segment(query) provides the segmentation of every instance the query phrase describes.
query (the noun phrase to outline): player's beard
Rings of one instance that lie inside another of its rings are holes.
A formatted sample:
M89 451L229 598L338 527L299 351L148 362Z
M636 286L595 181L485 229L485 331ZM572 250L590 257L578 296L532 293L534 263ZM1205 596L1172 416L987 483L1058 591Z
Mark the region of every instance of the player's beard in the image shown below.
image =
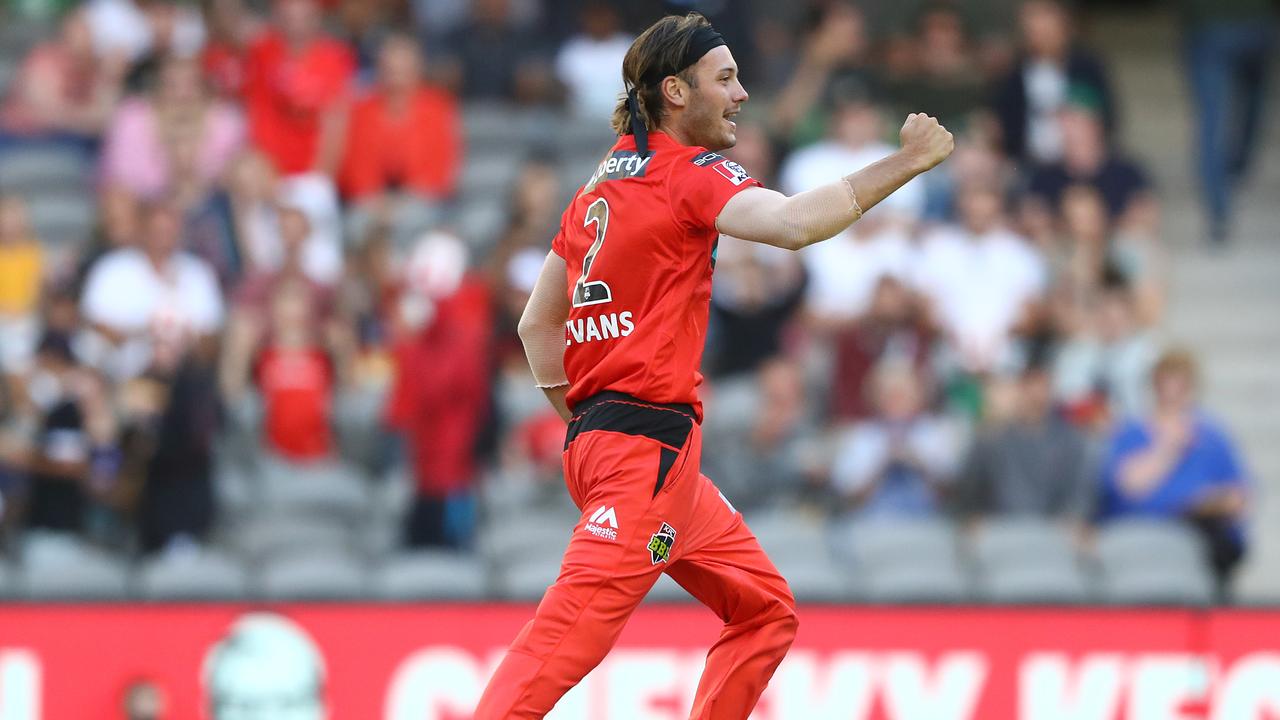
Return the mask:
M733 147L736 143L736 127L723 115L729 111L714 100L699 97L695 103L693 117L689 118L691 127L694 131L691 135L695 144L714 151L724 150Z

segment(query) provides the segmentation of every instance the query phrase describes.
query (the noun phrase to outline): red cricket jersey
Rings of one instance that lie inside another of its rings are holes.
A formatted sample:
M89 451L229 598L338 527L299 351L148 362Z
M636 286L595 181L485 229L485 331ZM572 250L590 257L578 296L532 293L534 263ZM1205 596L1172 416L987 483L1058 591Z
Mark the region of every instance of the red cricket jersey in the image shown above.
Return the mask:
M681 145L663 133L650 132L648 156L638 157L633 135L622 136L564 213L552 250L566 261L571 307L566 329L565 369L571 386L566 399L571 408L584 399L605 390L622 392L650 402L691 404L701 419L702 407L696 390L703 380L699 369L705 341L717 241L716 218L729 199L746 188L759 185L740 165L706 149Z

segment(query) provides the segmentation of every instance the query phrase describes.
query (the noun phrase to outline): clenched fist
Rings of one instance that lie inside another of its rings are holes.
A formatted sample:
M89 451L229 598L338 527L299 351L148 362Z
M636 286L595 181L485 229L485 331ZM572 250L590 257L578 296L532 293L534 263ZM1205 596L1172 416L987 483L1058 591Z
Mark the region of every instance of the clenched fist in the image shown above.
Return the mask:
M900 139L902 150L916 159L919 164L919 171L923 172L939 164L949 156L954 148L954 139L951 133L934 118L923 113L914 113L909 115L900 131Z

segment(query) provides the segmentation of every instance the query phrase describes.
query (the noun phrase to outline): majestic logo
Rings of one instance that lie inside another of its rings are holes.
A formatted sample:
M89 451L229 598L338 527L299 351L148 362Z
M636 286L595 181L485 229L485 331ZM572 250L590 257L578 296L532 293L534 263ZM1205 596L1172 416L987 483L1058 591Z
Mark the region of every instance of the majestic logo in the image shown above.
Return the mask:
M642 158L636 151L623 151L619 150L612 153L608 158L601 162L584 187L589 191L602 181L639 177L644 177L647 167L653 157L653 152L649 152Z
M584 528L587 532L601 538L616 541L618 537L618 524L614 507L601 505L591 516Z
M661 562L668 562L675 540L676 530L667 523L663 522L661 528L653 534L647 546L651 554L651 562L655 565Z
M597 523L602 525L607 524L617 530L618 525L614 506L602 506L596 510L590 518L590 522Z
M740 185L750 179L750 176L742 166L731 160L725 160L713 166L714 170L721 175L732 182L735 186Z

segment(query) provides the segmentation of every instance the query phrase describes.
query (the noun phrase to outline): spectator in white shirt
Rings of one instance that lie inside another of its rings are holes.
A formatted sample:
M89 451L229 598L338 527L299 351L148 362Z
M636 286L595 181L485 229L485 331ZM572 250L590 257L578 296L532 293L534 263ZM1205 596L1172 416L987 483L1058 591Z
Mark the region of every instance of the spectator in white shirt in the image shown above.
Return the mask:
M585 5L580 16L581 31L567 40L555 59L555 69L558 80L569 90L571 111L578 117L606 119L612 115L623 88L618 70L632 41L631 37L621 30L617 10L608 3L596 0Z
M1027 240L1006 227L1003 200L998 191L980 184L962 188L959 195L960 224L936 229L924 236L915 275L915 287L925 298L933 323L943 332L955 352L961 369L974 373L988 372L1012 364L1013 336L1033 319L1036 308L1045 291L1047 282L1045 262Z
M158 203L147 209L141 246L116 249L101 257L90 269L81 300L83 315L92 328L79 347L88 361L118 381L138 376L155 363L172 364L195 342L211 336L221 328L224 314L223 301L214 270L204 261L179 249L182 226L181 213L170 204Z
M810 277L805 306L811 322L822 330L835 330L849 325L868 311L874 291L881 278L887 275L905 281L914 256L909 235L924 209L924 188L919 180L912 180L835 239L807 248L801 255ZM861 85L846 84L838 93L828 139L794 152L779 173L782 191L793 195L842 178L852 168L863 167L891 155L895 148L882 141L883 127L880 113Z
M852 170L867 166L894 153L898 148L884 141L885 129L880 108L875 104L866 86L851 79L833 89L834 106L826 139L796 150L784 164L780 173L781 190L790 196L842 178ZM872 218L886 216L909 225L919 220L924 205L924 185L920 178L915 178L886 198L859 221L859 225Z

